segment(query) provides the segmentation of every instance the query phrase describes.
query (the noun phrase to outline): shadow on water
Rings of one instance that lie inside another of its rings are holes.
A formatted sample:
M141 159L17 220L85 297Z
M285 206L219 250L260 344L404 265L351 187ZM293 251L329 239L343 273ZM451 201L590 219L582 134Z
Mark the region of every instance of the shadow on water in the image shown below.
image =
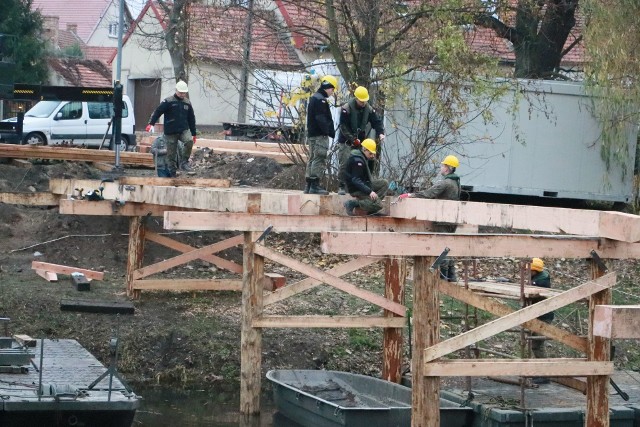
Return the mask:
M142 390L136 389L137 393L144 397L137 412L133 425L135 427L173 427L177 426L188 427L304 427L284 417L276 412L271 401L261 402L261 416L251 417L243 417L238 410L239 406L237 392L231 393L213 393L205 391L162 390L152 389Z

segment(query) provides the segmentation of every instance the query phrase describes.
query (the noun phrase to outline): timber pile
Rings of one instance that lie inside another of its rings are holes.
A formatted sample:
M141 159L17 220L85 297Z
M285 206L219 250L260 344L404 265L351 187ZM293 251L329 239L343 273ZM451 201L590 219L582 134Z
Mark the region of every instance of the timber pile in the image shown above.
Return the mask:
M96 150L81 148L73 148L50 146L37 146L6 144L0 144L0 157L9 158L32 159L37 158L44 159L114 163L115 161L115 152L106 150ZM120 161L122 165L140 166L154 168L154 162L151 154L130 152L122 152L120 155Z
M266 157L271 158L282 164L293 164L293 158L306 159L306 153L302 145L290 144L283 144L267 142L209 139L202 139L196 140L195 148L207 148L216 153L241 153L258 157ZM143 136L139 142L137 147L139 152L144 153L150 152L150 148L153 141L157 136Z

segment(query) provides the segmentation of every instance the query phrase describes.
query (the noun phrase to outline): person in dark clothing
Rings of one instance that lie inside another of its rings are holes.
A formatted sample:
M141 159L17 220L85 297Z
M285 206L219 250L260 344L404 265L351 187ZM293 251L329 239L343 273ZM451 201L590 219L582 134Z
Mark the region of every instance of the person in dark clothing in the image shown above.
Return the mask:
M171 177L171 174L168 168L166 143L163 136L159 136L159 137L155 139L151 146L150 152L153 154L156 171L158 177Z
M355 215L355 209L358 208L366 215L371 215L376 213L382 209L381 201L384 197L388 189L388 182L384 179L373 179L368 166L368 161L376 156L376 143L371 139L365 139L362 143L360 148L353 148L345 169L345 175L346 185L351 196L357 200L348 200L344 205L348 215L352 216Z
M178 167L186 171L190 170L189 161L193 145L196 141L196 124L194 111L190 102L187 97L188 87L184 81L179 81L176 85L176 90L174 95L168 97L163 100L151 116L148 124L146 128L146 132L152 132L155 125L161 115L164 115L164 138L167 148L167 163L169 171L172 177L175 177ZM178 141L182 142L182 151L180 156L181 162L178 166L178 151L179 145Z
M305 194L314 194L325 195L329 193L320 186L320 181L324 174L327 164L327 158L330 142L335 136L335 128L328 98L333 95L338 85L337 79L330 75L322 77L320 88L310 97L307 110L307 138L309 155L305 173L306 185L304 191Z
M549 272L545 269L543 260L539 258L533 258L530 263L531 277L531 285L546 288L551 288L551 281ZM535 358L547 358L546 347L546 341L543 339L534 339L542 336L536 333L532 333L531 348ZM547 323L551 323L554 318L554 312L550 312L538 317L538 319ZM551 381L546 377L533 377L533 383L538 384L547 384ZM532 303L536 303L546 299L543 297L532 299Z
M338 194L342 195L345 194L345 183L344 170L351 153L352 148L357 148L361 141L368 137L372 129L375 130L376 136L381 143L385 139L384 129L382 121L368 102L369 98L368 90L362 86L358 86L354 91L354 98L342 106L341 110L338 142L339 146L338 150L339 170L338 175L340 182Z
M438 199L451 200L460 200L460 177L454 173L459 165L459 161L457 157L449 154L441 163L440 173L441 178L429 188L421 192L413 193L405 193L399 196L399 199L412 198ZM457 278L455 264L452 258L446 258L440 266L441 278L450 282L456 282ZM454 233L457 227L456 224L444 223L434 223L434 232Z

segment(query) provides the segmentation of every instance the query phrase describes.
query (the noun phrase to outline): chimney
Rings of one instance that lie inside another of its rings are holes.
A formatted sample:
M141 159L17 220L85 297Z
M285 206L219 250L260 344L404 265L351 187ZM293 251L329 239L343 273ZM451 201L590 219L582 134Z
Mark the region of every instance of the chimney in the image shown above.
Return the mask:
M45 37L51 44L54 48L58 48L59 34L59 16L43 16L43 28Z
M77 35L77 24L73 24L69 23L67 25L67 31L69 31Z

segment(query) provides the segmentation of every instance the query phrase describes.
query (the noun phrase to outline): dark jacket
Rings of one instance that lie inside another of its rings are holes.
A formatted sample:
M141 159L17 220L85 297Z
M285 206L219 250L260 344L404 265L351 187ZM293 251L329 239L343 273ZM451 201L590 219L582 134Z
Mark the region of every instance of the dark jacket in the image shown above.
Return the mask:
M372 192L371 183L372 182L371 173L368 167L368 161L363 152L359 149L353 149L346 165L345 174L346 183L349 193L362 192L369 195Z
M151 116L149 122L153 127L161 115L164 115L164 134L181 134L184 130L189 129L192 136L196 136L196 124L194 111L188 98L181 99L173 95L164 99L159 105Z
M351 145L356 138L362 141L368 137L371 129L375 130L377 136L384 133L384 129L382 121L371 106L367 103L361 108L358 106L355 97L342 106L340 118L340 135L337 143L343 143L347 142Z
M324 89L320 89L310 97L307 110L307 133L309 137L324 136L335 138L335 129L329 103L327 99L328 95Z
M439 180L429 188L421 192L415 193L415 197L420 198L431 199L460 200L460 178L456 175L452 173Z
M546 288L551 288L551 281L550 276L547 270L544 270L531 277L531 285ZM538 317L538 319L547 322L551 322L554 318L554 312L550 312ZM532 300L535 303L540 302L546 298L537 298Z

